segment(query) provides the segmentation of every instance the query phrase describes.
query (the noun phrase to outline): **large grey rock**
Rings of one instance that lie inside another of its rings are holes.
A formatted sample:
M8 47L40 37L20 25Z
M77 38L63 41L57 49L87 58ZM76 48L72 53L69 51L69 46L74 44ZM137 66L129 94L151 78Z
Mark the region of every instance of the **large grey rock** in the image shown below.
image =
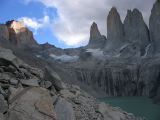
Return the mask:
M145 49L149 43L150 42L149 37L149 32L148 28L143 19L143 17L141 13L138 9L134 9L133 11L129 10L128 9L127 15L124 21L124 25L125 39L130 43L128 44L133 44L134 50L137 46L139 50L140 51L134 51L136 52L140 52L142 57L145 53L146 52ZM128 51L127 51L128 53L130 52Z
M74 112L72 106L73 105L64 99L63 98L59 98L58 101L55 106L55 110L57 115L58 120L76 120L75 117Z
M92 48L103 48L105 44L106 40L106 37L102 35L101 34L99 31L97 24L94 22L93 23L91 26L90 31L90 39L88 44L87 47Z
M7 120L56 120L56 117L54 109L52 102L52 98L50 97L49 92L45 89L37 87L29 87L31 88L26 88L20 91L16 91L19 92L11 99L9 107L10 108L7 115Z
M108 16L107 19L107 39L106 46L106 50L114 49L121 46L124 42L125 41L124 38L124 28L121 20L120 17L119 13L118 13L116 8L114 6L110 11Z
M159 35L160 27L160 0L157 0L155 4L153 6L151 13L149 24L150 36L152 42L153 40L154 47L154 51L155 53L159 53L160 51L160 46L159 48L160 44L160 33Z
M53 84L49 81L42 81L40 85L42 86L40 87L43 87L47 89L51 87L52 85Z
M8 110L8 106L7 102L4 98L2 94L0 94L0 113L4 113Z
M38 81L37 79L29 79L27 80L21 80L22 85L31 86L35 86L33 87L39 86Z
M45 70L45 74L44 79L51 82L54 87L58 90L64 89L65 87L65 85L62 81L59 75L54 71L50 68L48 67L46 67Z

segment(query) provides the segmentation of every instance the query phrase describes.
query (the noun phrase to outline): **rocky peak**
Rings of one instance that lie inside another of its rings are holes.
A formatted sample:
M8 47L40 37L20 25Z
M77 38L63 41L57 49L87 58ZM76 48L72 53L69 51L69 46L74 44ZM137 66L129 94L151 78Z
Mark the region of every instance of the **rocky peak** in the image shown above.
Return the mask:
M99 31L97 24L94 22L93 22L90 29L90 36L89 45L88 43L87 47L94 48L103 48L106 41L106 37L102 35L101 34Z
M132 10L128 10L127 13L126 19L130 18L131 19L135 18L136 19L143 19L142 14L139 10L135 8L135 10L134 8L132 12Z
M109 49L113 48L113 49L118 46L119 46L123 43L124 39L123 40L124 35L124 31L122 22L120 18L120 16L116 8L115 7L111 8L111 9L107 18L107 35L108 33L107 38L108 41L106 47Z
M43 48L44 49L48 49L55 48L55 46L50 44L47 42L43 44L41 44L42 49Z
M90 39L94 39L100 36L101 36L101 35L98 28L97 24L94 22L93 23L91 26L90 31Z
M134 11L129 10L127 11L127 15L124 21L124 26L125 38L128 42L134 46L136 46L136 48L140 50L141 55L145 54L145 49L147 45L148 45L150 40L149 39L149 32L148 28L143 19L142 13L137 9L132 10ZM140 52L138 51L137 51L135 52Z
M150 35L151 41L153 41L154 48L154 52L157 53L159 53L160 51L160 46L159 48L160 44L160 33L159 35L160 27L160 0L157 0L155 4L153 6L151 13L149 24Z
M25 26L23 22L15 21L14 20L6 22L7 28L8 26L9 36L10 36L9 40L16 45L20 46L23 45L29 45L36 44L36 42L33 37L33 33Z
M13 21L10 21L6 23L8 27L14 29L16 33L20 32L21 29L25 29L26 28L23 22L20 22L12 20Z

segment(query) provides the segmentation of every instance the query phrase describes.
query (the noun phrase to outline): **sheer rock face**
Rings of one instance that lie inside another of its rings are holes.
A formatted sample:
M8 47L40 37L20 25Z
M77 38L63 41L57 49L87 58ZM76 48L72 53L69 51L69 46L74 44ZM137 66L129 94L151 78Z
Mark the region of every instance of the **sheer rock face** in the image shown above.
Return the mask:
M14 21L10 21L6 23L8 28L10 38L9 38L12 43L16 45L29 45L36 44L36 42L33 37L33 33L21 22Z
M90 38L88 46L90 48L103 48L106 41L106 37L101 35L101 33L99 31L97 24L94 22L91 27L90 30Z
M129 43L130 44L135 45L140 51L141 55L144 55L145 53L145 49L149 43L150 42L149 37L149 32L148 28L143 19L143 17L140 11L136 9L132 10L134 11L128 10L127 15L124 21L124 28L125 34L125 38Z
M107 34L108 34L107 38L108 42L106 44L106 49L110 49L120 47L124 41L124 30L122 22L120 18L120 17L119 13L118 13L116 8L114 6L109 13L108 17L107 18Z
M160 0L157 0L155 4L153 6L151 13L149 24L150 36L152 42L153 40L154 47L154 51L155 53L159 53L160 51L160 46L159 48L160 44L160 33L159 35L160 29Z

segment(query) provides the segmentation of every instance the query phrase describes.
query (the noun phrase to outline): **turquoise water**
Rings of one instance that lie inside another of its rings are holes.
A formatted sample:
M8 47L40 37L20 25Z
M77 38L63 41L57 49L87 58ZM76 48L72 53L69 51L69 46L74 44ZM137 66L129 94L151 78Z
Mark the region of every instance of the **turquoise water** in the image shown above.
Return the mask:
M160 120L160 105L153 104L151 99L150 99L146 97L110 97L101 99L99 100L107 103L115 107L120 107L121 109L134 114L137 116L143 116L148 120Z

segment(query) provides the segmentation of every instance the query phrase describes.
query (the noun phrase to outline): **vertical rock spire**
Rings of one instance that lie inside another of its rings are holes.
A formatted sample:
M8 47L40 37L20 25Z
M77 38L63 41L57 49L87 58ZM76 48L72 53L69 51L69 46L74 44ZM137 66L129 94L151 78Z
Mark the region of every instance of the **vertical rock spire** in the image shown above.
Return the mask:
M123 43L124 39L124 30L122 22L120 18L120 16L116 8L114 7L112 8L111 9L107 18L107 39L108 41L106 47L110 49L111 48L115 48L119 46Z
M90 29L90 36L89 45L88 43L87 47L92 48L103 48L106 41L106 37L102 35L101 34L99 31L97 24L94 22L93 22Z
M156 53L160 53L160 0L157 0L155 4L154 4L152 9L149 23L150 36L152 43L153 41L154 48L154 52Z
M93 23L91 26L90 31L90 40L93 39L100 37L101 35L98 28L97 24L94 22Z
M127 15L124 21L124 25L125 39L130 43L137 47L140 51L141 55L145 54L145 49L149 43L150 39L149 41L149 32L148 28L143 19L142 13L137 9L132 10L134 11L129 10L127 11Z

